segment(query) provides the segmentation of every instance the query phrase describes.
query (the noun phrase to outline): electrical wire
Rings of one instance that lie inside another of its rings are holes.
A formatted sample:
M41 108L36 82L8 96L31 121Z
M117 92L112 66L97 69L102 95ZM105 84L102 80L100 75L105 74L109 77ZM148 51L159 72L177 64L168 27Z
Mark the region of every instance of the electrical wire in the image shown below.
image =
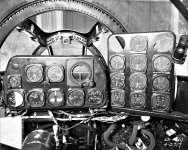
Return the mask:
M82 120L82 121L76 124L71 127L67 128L62 128L62 127L58 125L58 126L60 129L65 131L68 130L72 129L81 124L84 123L89 122L87 121L91 120L91 116L90 118L85 119L87 120Z

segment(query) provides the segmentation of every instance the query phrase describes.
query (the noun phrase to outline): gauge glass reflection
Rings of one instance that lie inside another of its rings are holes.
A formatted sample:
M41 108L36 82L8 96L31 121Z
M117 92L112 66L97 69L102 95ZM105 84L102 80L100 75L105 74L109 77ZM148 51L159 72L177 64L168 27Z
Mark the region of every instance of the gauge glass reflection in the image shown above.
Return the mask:
M119 70L123 69L125 65L125 61L123 57L119 55L114 55L116 56L112 56L110 60L110 64L111 68L115 70Z
M146 102L146 98L145 94L141 93L135 93L131 94L131 105L136 108L143 108L145 106Z
M132 70L141 71L142 71L146 68L147 64L147 59L145 55L134 55L136 56L133 55L131 59L131 61L130 66Z
M158 52L167 52L173 50L174 41L174 37L170 34L164 33L166 34L161 34L157 36L154 40L154 46L153 44L154 50L156 50Z
M92 75L92 70L89 64L88 64L84 62L79 62L75 64L71 69L71 76L74 82L75 81L77 83L81 83L88 82L90 79Z
M146 50L147 46L147 37L146 36L138 35L134 37L130 42L130 46L132 51L138 52L142 52L142 51Z
M169 71L171 67L171 63L170 59L165 56L159 56L155 58L154 61L154 67L157 71L164 72Z
M84 103L84 92L82 90L78 89L72 89L74 90L70 90L68 93L68 105L71 106L82 106Z
M41 91L33 91L29 93L28 98L28 102L31 107L42 107L43 106L45 102L44 97L44 93Z
M58 91L53 91L49 94L48 98L50 103L55 106L60 106L58 105L64 104L64 94L62 92Z
M17 88L21 87L21 77L19 76L11 76L9 79L9 83L11 88Z
M43 72L42 68L36 65L33 65L29 67L28 68L26 71L27 79L31 82L40 82L42 80L43 76Z
M98 105L102 103L103 101L103 92L101 90L97 89L92 89L88 94L88 103L91 105Z
M153 97L152 100L152 108L157 111L165 111L169 108L170 104L170 101L169 96L165 95L157 95Z
M147 79L145 74L137 73L139 74L134 73L136 74L131 74L130 79L130 87L135 90L141 90L145 88L147 84Z
M52 65L54 66L50 66L47 71L47 75L51 82L59 82L63 80L64 76L64 71L62 67L57 65Z
M111 80L111 84L112 88L124 88L125 84L125 77L123 73L114 73L110 75Z
M9 92L7 99L8 104L13 107L18 107L22 105L24 100L24 97L23 96L20 92L14 91L10 93Z
M111 93L111 102L112 106L116 106L123 107L125 103L125 92L122 90L112 90Z
M157 76L159 77L155 77L153 81L153 87L157 90L163 91L167 91L168 90L170 86L170 82L169 82L168 78L167 78L163 76Z

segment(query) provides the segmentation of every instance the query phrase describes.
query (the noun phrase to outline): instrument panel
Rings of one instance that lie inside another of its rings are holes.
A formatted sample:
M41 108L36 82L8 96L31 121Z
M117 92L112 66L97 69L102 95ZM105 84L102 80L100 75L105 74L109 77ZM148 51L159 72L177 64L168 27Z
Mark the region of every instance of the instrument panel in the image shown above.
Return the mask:
M78 109L85 108L97 108L106 107L108 99L107 90L107 77L105 72L103 63L99 59L98 57L90 56L77 56L73 57L47 56L16 56L11 58L8 64L7 69L5 73L4 80L5 102L10 109L59 109L74 108Z
M111 84L111 102L112 108L123 108L120 110L140 110L148 112L154 112L161 113L170 111L174 100L174 91L175 87L174 72L174 66L172 57L173 51L175 44L175 37L174 33L165 31L165 32L138 33L124 34L115 34L110 36L108 40L108 51L109 53L108 60L110 72ZM124 44L120 44L122 40L124 40Z

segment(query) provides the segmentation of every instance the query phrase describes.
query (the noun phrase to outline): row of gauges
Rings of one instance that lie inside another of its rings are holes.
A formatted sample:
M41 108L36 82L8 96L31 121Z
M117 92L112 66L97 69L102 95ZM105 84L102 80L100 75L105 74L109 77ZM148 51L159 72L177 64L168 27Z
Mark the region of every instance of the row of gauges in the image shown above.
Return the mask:
M64 105L72 107L80 107L85 105L86 104L90 106L95 106L99 105L103 103L104 95L102 90L95 88L88 90L87 94L81 89L73 88L75 89L68 89L67 94L67 99L65 93L63 90L55 89L50 89L46 95L42 89L34 89L29 91L28 94L25 94L24 90L20 89L21 90L12 90L8 92L7 97L7 101L8 105L14 108L21 107L26 105L30 107L36 108L36 107L40 108L46 106L46 105L51 106L64 106ZM84 100L87 99L87 102ZM25 101L26 98L26 103Z
M152 84L153 90L156 91L168 91L170 88L170 76L168 75L159 75L155 74L154 76L153 74ZM141 73L134 73L130 75L129 82L130 88L133 90L144 90L147 86L147 79L145 74ZM115 73L111 73L110 77L111 79L111 86L113 89L116 88L120 89L124 89L125 85L125 77L124 73L120 73L116 72Z
M44 72L44 69L42 65L40 64L33 64L25 67L25 73L27 82L38 83L43 81L45 76L44 75L45 73L46 77L46 79L50 81L51 82L60 82L64 81L65 70L63 66L58 64L52 65L48 67L46 67L46 71ZM69 69L69 73L70 80L74 83L79 85L87 83L92 81L92 69L90 65L85 62L83 62L79 61L81 62L77 62ZM8 76L9 83L9 87L12 88L20 88L21 86L21 75L10 75L12 76ZM69 81L68 84L70 83Z
M161 72L166 72L170 71L172 65L170 60L169 55L160 55L158 54L153 56L152 60L154 71ZM142 72L146 71L147 67L147 58L145 54L132 54L130 57L130 67L131 71L137 71ZM110 64L111 70L117 71L121 71L121 70L125 69L125 57L122 55L112 55L110 59Z
M170 99L169 94L163 94L153 93L152 97L151 98L151 106L152 110L157 111L167 111L169 109L170 105ZM146 107L147 103L146 100L147 102L146 96L144 92L131 92L129 98L130 96L130 104L129 104L131 108L140 109L144 109ZM114 89L116 90L111 90L111 105L114 106L120 107L124 107L126 99L125 98L125 91L120 89Z
M27 78L27 81L32 82L41 82L43 79L43 69L42 65L38 64L34 64L36 65L32 65L26 66L25 70ZM46 73L48 78L51 82L61 82L64 78L64 70L63 66L59 65L52 65L54 66L49 66L47 69Z
M169 33L165 33L159 34L153 38L150 37L152 36L148 34L148 36L146 35L136 35L132 37L133 36L127 35L123 36L119 35L116 37L121 38L122 43L125 42L124 44L126 47L126 49L130 49L131 52L136 53L142 53L147 51L149 46L152 44L152 49L157 52L160 53L168 53L168 52L173 50L174 42L175 37L174 36L170 31Z

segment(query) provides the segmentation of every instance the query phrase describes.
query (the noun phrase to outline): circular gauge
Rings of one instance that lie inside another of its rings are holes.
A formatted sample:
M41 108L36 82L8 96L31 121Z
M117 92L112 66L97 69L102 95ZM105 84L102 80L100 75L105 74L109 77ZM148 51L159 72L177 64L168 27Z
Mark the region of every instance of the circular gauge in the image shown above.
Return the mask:
M11 76L9 79L9 83L11 88L17 88L21 87L21 77L19 76Z
M111 102L112 106L120 106L120 107L124 106L125 102L125 92L122 90L112 90L111 93Z
M123 57L119 55L116 55L112 56L110 60L110 64L111 68L115 70L119 70L123 69L125 65L125 61Z
M33 66L28 67L26 71L27 79L31 82L40 82L42 80L43 76L43 72L42 68L36 65L31 65Z
M141 93L135 93L131 94L131 106L137 108L143 108L145 106L146 102L146 98L145 94Z
M170 82L169 82L168 78L161 76L157 76L159 77L155 77L153 81L153 87L157 90L164 91L168 90L170 86Z
M144 51L147 47L147 37L146 36L139 35L135 36L131 41L130 44L131 50L136 52L140 52Z
M173 36L170 34L161 34L157 36L154 40L154 46L153 44L154 50L156 50L158 52L167 52L171 50L173 50L174 40Z
M44 97L44 93L41 91L33 91L29 93L28 98L28 103L29 103L31 107L42 107L43 106L45 102Z
M152 106L153 110L160 111L164 111L168 109L170 105L170 101L169 96L165 95L156 95L152 97Z
M103 101L103 92L101 90L97 89L91 89L93 90L89 91L88 96L88 103L91 105L98 105L102 103Z
M84 62L79 62L77 63L72 67L70 71L71 71L71 77L73 80L75 82L80 84L90 81L92 74L92 70L89 64L88 64Z
M52 65L54 66L50 66L47 71L47 75L51 82L59 82L63 80L64 76L64 71L62 67L57 65Z
M145 69L147 65L147 59L145 55L134 55L136 56L132 56L130 66L132 70L141 71Z
M68 93L68 105L71 106L82 106L84 103L84 92L82 90L78 89L73 89L75 90L70 90Z
M24 97L23 96L20 92L14 91L10 93L9 93L7 97L7 101L10 106L14 107L18 107L22 105L24 100Z
M52 91L49 95L48 97L49 101L52 105L57 106L63 104L64 104L64 94L59 91Z
M145 88L147 84L147 79L145 75L146 74L142 74L141 73L137 74L131 74L130 79L130 87L135 90L140 90Z
M157 71L164 72L169 71L171 67L171 63L170 59L165 56L159 56L155 58L153 64L154 62L154 67Z
M111 84L112 88L124 88L125 84L125 77L123 73L114 73L110 75L111 80Z

